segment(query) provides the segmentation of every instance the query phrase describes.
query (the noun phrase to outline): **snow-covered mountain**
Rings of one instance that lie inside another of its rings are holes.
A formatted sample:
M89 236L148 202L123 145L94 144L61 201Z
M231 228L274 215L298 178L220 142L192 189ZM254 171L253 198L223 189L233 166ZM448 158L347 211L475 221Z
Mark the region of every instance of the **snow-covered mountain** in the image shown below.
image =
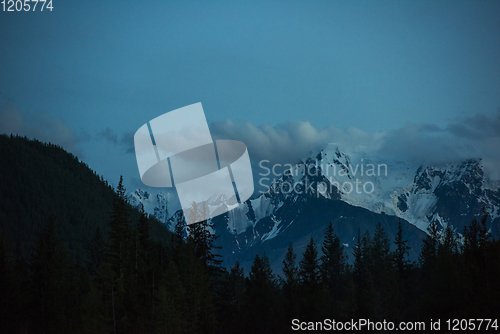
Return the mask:
M168 196L167 194L159 193L155 195L141 189L137 189L131 193L127 197L127 199L130 204L135 207L140 207L142 203L145 212L153 215L161 222L166 224L174 212L169 204Z
M493 220L500 216L500 191L499 184L488 179L481 159L471 159L456 163L450 163L440 166L426 166L397 161L385 161L376 157L370 157L366 153L359 151L347 154L341 151L338 146L332 144L317 155L315 163L330 182L338 186L341 200L352 205L362 207L374 212L397 216L406 220L424 231L432 220L442 224L451 224L461 232L464 226L470 223L471 219L482 214L483 207ZM359 185L351 187L354 183Z
M490 216L489 225L494 235L499 235L500 217L500 187L488 179L480 158L438 166L426 166L398 161L388 161L376 156L371 156L360 150L346 152L334 144L330 144L322 151L292 166L273 181L272 175L258 181L270 185L269 189L255 198L247 201L235 209L213 219L216 233L220 235L219 244L223 246L223 255L229 266L236 260L249 263L256 253L266 252L275 268L279 266L289 244L293 242L298 254L312 236L319 244L330 221L350 254L359 227L362 233L366 230L372 231L377 223L381 223L391 240L397 231L397 222L401 219L412 249L411 256L416 259L424 232L431 221L452 225L458 233L475 218L482 215L483 207ZM128 197L136 203L143 203L147 212L154 214L172 230L178 218L178 213L169 219L164 209L167 205L161 200L152 198L146 193L138 190Z
M323 197L329 199L343 201L351 205L364 208L375 213L400 217L424 231L432 220L442 225L446 223L454 226L460 232L473 218L482 214L483 207L493 220L497 220L500 215L500 189L497 184L488 179L480 159L472 159L457 163L452 163L441 166L425 166L397 161L386 161L372 157L361 151L357 151L346 154L337 145L331 144L314 157L310 157L287 170L277 181L272 184L267 193L249 201L228 213L228 230L235 234L239 234L265 217L273 218L286 199L299 200L306 191L308 196ZM273 229L260 237L264 241L277 235L283 227L280 221L274 221Z

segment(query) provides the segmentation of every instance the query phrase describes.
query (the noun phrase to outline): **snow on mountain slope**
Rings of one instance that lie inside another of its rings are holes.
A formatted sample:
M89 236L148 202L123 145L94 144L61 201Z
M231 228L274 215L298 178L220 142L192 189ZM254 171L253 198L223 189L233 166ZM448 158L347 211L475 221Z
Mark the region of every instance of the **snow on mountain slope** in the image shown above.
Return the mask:
M451 163L440 166L425 166L397 161L385 161L377 157L371 157L361 151L346 153L342 152L338 146L331 144L316 157L316 164L322 171L331 184L337 186L342 200L352 205L362 207L374 212L397 216L406 220L421 229L425 231L429 223L434 220L441 224L450 223L462 228L463 223L457 222L452 210L458 211L469 219L473 216L478 216L483 206L492 219L499 218L500 192L497 184L490 182L485 175L484 168L480 159L471 159L456 163Z
M426 230L430 222L437 221L441 226L450 225L459 233L474 219L482 215L483 207L490 216L488 224L496 238L500 237L500 191L498 184L487 179L481 160L475 159L438 166L425 166L399 161L388 161L376 156L368 154L361 149L346 152L334 144L330 144L324 150L290 167L271 184L267 191L243 203L236 208L212 219L216 235L220 237L217 242L222 248L222 254L229 267L238 260L248 269L256 253L267 252L274 269L278 270L289 243L293 242L297 252L301 254L311 237L320 244L327 226L331 221L342 243L350 245L354 243L358 231L373 230L377 223L382 224L390 239L394 239L399 219L403 222L405 233L412 247L411 259L416 259ZM162 193L155 196L139 189L128 196L132 205L144 204L146 212L153 214L172 230L181 217L180 205L175 209Z
M500 187L485 176L484 167L479 159L472 159L457 163L451 163L440 166L425 166L399 161L390 161L368 154L361 149L356 149L349 152L342 151L336 144L329 144L323 151L289 167L265 192L230 211L224 216L227 232L233 235L245 234L245 238L239 241L250 244L265 241L276 237L292 224L294 218L289 214L285 215L281 209L285 205L287 211L293 210L298 216L310 197L340 200L354 206L363 208L375 213L399 217L407 221L421 230L425 231L432 220L442 225L451 223L459 233L474 218L481 214L484 207L490 218L498 223L500 214ZM136 206L142 203L146 212L154 215L173 229L175 217L170 218L178 208L173 208L164 194L154 195L139 189L129 195L129 201ZM253 230L252 235L247 234L249 229Z
M498 220L500 213L500 190L497 184L488 180L480 159L472 159L440 166L425 166L399 161L388 161L376 156L370 156L359 149L348 153L344 152L335 144L330 144L316 156L312 156L286 170L283 175L271 185L267 192L229 212L227 222L227 230L234 235L245 232L249 227L255 228L257 223L267 216L273 224L269 231L259 234L259 239L263 241L273 238L283 231L290 222L281 222L277 218L279 208L286 202L293 203L304 200L309 196L339 199L351 205L361 207L376 213L400 217L425 232L431 221L437 221L440 225L451 224L460 232L473 218L482 214L483 206L492 220Z
M155 195L141 189L137 189L130 193L127 197L128 202L134 207L138 207L142 204L146 213L154 215L160 222L167 223L168 220L178 209L171 204L169 198L169 194L161 193L161 192Z

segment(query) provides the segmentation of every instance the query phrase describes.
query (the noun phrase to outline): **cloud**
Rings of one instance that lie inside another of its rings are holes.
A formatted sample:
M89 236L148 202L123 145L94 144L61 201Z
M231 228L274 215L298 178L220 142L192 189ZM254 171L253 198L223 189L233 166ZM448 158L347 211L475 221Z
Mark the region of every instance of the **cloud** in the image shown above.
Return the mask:
M332 127L328 127L321 129L316 128L308 122L300 121L290 121L273 126L266 124L258 126L248 123L236 123L228 120L226 121L214 121L209 125L214 139L229 139L238 140L244 142L247 146L252 160L269 160L273 163L296 163L312 154L315 154L324 148L329 143L336 143L340 146L349 149L361 147L371 146L374 141L378 141L384 133L368 133L356 128L349 128L345 130Z
M460 122L455 123L448 126L447 130L458 137L464 137L472 140L495 139L500 138L500 108L497 114L491 117L481 114L477 114L471 117L467 117Z
M123 133L120 143L125 146L126 150L126 154L127 153L135 154L134 137L134 132L128 132L124 134Z
M343 147L366 146L383 135L379 133L368 133L355 128L350 128L343 130L333 127L318 129L312 126L309 122L297 121L291 121L273 126L266 124L258 126L248 123L236 123L229 120L223 121L213 121L209 127L213 139L229 139L242 141L247 145L252 160L268 160L278 163L295 163L313 153L318 152L325 147L327 143L335 142ZM135 153L133 132L127 132L121 135L116 134L112 129L108 128L99 133L100 137L116 145L123 145L127 153Z
M467 143L458 138L448 131L429 124L416 124L410 123L401 128L387 132L378 150L378 155L392 160L405 161L411 161L419 164L428 165L433 164L437 165L449 162L454 162L474 157L479 157L475 151L470 147L463 146Z
M441 127L434 124L425 123L421 124L409 123L400 128L381 132L367 132L357 128L340 129L333 126L318 128L305 121L290 121L272 126L268 124L258 125L227 120L223 121L212 121L209 126L213 139L230 139L242 141L247 145L252 163L256 169L261 160L270 160L267 165L295 163L322 150L328 143L334 143L346 151L361 150L380 159L406 161L424 165L438 165L450 162L456 162L471 158L481 158L492 179L500 179L500 110L494 115L477 114L473 116L457 119L449 124ZM133 132L118 135L108 127L100 133L100 137L114 144L123 146L127 153L134 153ZM9 121L13 124L20 122L13 116Z
M456 162L471 158L481 158L490 177L494 179L500 179L500 111L493 115L477 114L473 116L459 119L441 128L431 124L408 124L402 128L391 131L383 138L383 142L379 149L379 154L392 159L407 160L426 165L437 165L449 162Z
M115 145L119 145L125 148L125 153L130 153L135 154L134 139L134 132L127 132L119 136L115 131L108 127L99 133L98 136L99 137Z
M111 128L107 127L107 128L99 133L99 136L109 141L114 144L117 144L118 142L118 136Z
M270 160L271 164L278 163L295 163L311 154L315 154L325 147L328 143L336 143L344 150L348 152L356 149L360 149L370 155L375 155L382 159L404 161L408 161L424 165L438 165L451 162L458 162L470 158L482 158L485 167L491 178L500 180L500 110L494 116L478 114L474 116L457 119L444 127L440 127L434 124L418 124L410 123L400 128L376 133L367 132L353 127L346 129L341 129L331 126L320 129L313 126L308 122L291 121L273 126L265 124L258 126L248 123L235 123L229 120L212 122L210 126L214 139L227 139L240 140L247 145L253 164L262 160Z
M66 150L82 158L84 153L78 146L80 142L87 140L83 136L79 136L60 119L51 117L46 114L32 115L23 113L15 106L11 104L5 104L0 110L0 133L9 134L16 134L30 138L35 138L44 142L48 142L62 146Z

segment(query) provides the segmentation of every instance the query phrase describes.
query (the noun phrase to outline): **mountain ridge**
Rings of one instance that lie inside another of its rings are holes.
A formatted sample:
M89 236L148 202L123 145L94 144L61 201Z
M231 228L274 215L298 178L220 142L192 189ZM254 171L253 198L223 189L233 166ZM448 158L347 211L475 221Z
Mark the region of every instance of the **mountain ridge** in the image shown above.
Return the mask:
M33 244L43 229L51 215L55 216L57 237L63 241L74 256L84 261L91 240L97 228L101 230L102 234L107 238L116 192L110 184L75 156L56 145L29 139L25 137L0 134L0 215L0 237L6 237L13 246L18 242L23 255L29 258ZM150 223L155 240L170 240L172 234L159 222L151 216ZM130 221L135 222L139 221L140 212L129 206Z
M428 225L434 220L441 228L451 224L458 233L475 218L481 216L483 208L490 217L488 224L495 237L499 228L500 189L489 189L481 159L470 159L457 163L451 163L440 166L426 166L400 161L384 161L378 157L372 157L361 150L347 153L334 144L330 144L323 150L290 167L270 184L271 169L258 175L266 177L269 187L266 192L246 201L236 208L212 219L216 233L220 235L219 244L223 247L222 254L229 264L239 261L247 265L255 253L274 252L281 255L268 255L275 270L280 266L278 260L290 242L305 244L304 235L314 236L320 243L328 222L332 222L342 242L349 251L358 228L371 231L377 223L381 223L392 240L397 222L402 220L414 251L410 257L415 260ZM177 212L165 222L172 231L180 216ZM344 212L350 212L350 219L345 218ZM352 224L348 229L345 224Z

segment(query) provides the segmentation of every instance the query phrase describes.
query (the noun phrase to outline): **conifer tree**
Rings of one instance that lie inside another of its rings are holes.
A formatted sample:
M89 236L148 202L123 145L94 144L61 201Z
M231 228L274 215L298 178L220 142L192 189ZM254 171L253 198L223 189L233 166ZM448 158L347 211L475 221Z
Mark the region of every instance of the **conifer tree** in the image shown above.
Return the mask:
M427 228L428 234L423 241L421 251L419 257L420 264L425 276L426 275L429 275L430 272L434 267L437 256L437 251L439 243L438 229L435 221L432 221Z
M458 243L454 232L450 226L446 225L441 232L441 240L438 244L436 263L431 273L428 289L427 301L429 316L435 315L444 318L451 318L461 307L459 301L459 297L462 290L460 282L460 275L458 265L460 261L458 250Z
M121 276L123 272L123 264L126 251L127 243L131 233L130 227L128 224L128 216L126 210L125 193L125 189L123 185L123 178L121 175L117 191L117 196L114 200L114 207L110 225L111 229L109 233L109 254L112 267L117 276Z
M457 255L458 253L458 241L456 236L455 233L450 225L446 225L441 232L441 241L438 245L438 255L443 255L441 254L446 253L452 256Z
M211 288L211 284L207 270L205 266L195 254L195 250L192 244L183 243L176 255L175 261L185 292L186 303L190 312L188 327L187 332L199 333L197 332L212 332L215 327L215 308Z
M296 259L297 255L293 252L293 245L294 244L290 243L287 252L283 261L283 273L285 277L284 283L284 287L291 289L296 288L299 279L298 274L299 273L298 268L296 264Z
M249 274L250 281L263 285L268 284L272 286L276 283L275 278L270 265L269 260L266 254L261 257L257 254L252 265L251 270Z
M82 303L82 332L87 333L100 333L107 332L109 328L108 323L109 317L106 303L104 301L103 292L101 291L99 283L91 279L89 282L89 289Z
M423 240L419 257L420 272L419 287L419 292L420 300L419 304L420 308L420 313L425 317L436 317L433 308L435 304L433 298L432 282L433 274L437 264L439 239L438 228L436 222L432 221L427 228L427 237Z
M155 318L158 332L163 333L188 333L192 332L194 324L190 323L190 309L189 309L186 297L186 291L182 283L177 267L173 261L168 264L164 279L162 279L159 285L155 300Z
M17 326L20 331L27 332L29 314L27 312L29 300L28 296L29 292L27 288L30 284L29 269L30 265L22 255L20 243L18 239L14 250L13 267L15 279L13 289L17 296L16 303L9 306L14 309L15 316L10 319L13 324L17 324Z
M213 250L221 248L219 246L215 246L214 242L218 237L213 232L213 225L206 220L196 223L188 225L189 236L187 242L194 246L196 256L201 262L211 276L215 275L221 271L220 265L222 264L221 256L213 251Z
M382 319L391 315L400 310L393 308L399 298L399 293L397 287L397 279L393 264L393 255L390 250L390 242L380 222L376 226L375 231L370 250L372 264L370 268L374 286L373 297L373 314L376 319Z
M75 280L73 276L75 275L67 250L60 244L55 235L55 216L51 214L47 223L37 242L31 261L31 268L32 274L30 278L31 312L33 331L58 332L70 331L72 326L77 324L70 322L73 317L72 312L78 309L78 305L75 305L76 291L74 284Z
M272 333L276 331L277 305L276 304L277 299L276 282L275 277L270 266L268 257L264 254L262 257L257 254L252 264L247 283L246 296L247 301L245 314L246 318L245 325L249 333ZM259 319L258 324L254 319Z
M318 320L322 317L323 305L323 299L320 282L320 268L318 254L313 238L311 238L303 254L303 257L299 265L299 273L301 288L301 298L300 302L301 306L301 317L309 319L312 321Z
M90 247L88 253L88 260L87 264L89 272L92 277L97 277L106 259L106 244L102 236L100 228L98 227L95 232L90 244Z
M12 332L15 330L15 326L11 326L11 321L10 317L14 316L12 308L16 306L17 302L14 287L14 280L18 278L15 277L13 267L9 259L9 252L7 242L0 236L0 329L7 330Z
M469 311L477 317L481 314L489 313L492 308L494 292L494 284L491 279L491 273L495 271L491 266L494 244L490 233L487 228L488 215L483 206L483 213L480 223L474 218L468 228L464 226L462 251L464 284L465 296Z
M380 222L376 226L371 246L371 258L376 272L380 272L384 270L388 270L392 264L392 259L390 249L390 243L388 238Z
M369 233L367 230L362 237L358 228L358 237L357 237L353 252L354 257L353 272L353 276L355 291L355 317L372 317L374 308L373 305L375 288L371 272L372 265L371 252L372 241Z
M108 251L109 267L110 271L106 271L104 276L107 281L105 284L106 288L106 294L109 298L113 325L113 331L119 332L124 331L133 331L133 325L131 319L137 319L137 295L135 290L136 282L136 274L135 239L129 221L129 214L125 196L125 189L123 185L123 177L120 175L120 180L116 191L117 195L114 199L113 211L110 224Z
M140 208L140 216L136 234L138 239L136 243L136 266L135 271L137 275L135 289L137 296L138 322L141 322L141 328L150 328L151 318L151 314L150 309L153 305L154 299L153 297L154 293L155 274L153 261L155 260L154 254L154 243L150 237L150 229L148 217L144 211L143 207Z
M296 260L297 255L293 252L293 245L294 244L290 243L287 252L283 261L283 273L285 277L283 281L282 288L284 298L285 308L284 306L286 318L290 321L298 316L299 312L299 300L298 296L299 280L299 268L297 267Z
M395 265L397 269L400 281L406 279L407 271L409 266L409 262L407 258L408 254L409 246L407 246L408 240L404 240L402 228L401 221L400 219L398 222L398 231L396 235L395 240L396 249L394 253L394 259Z
M220 304L219 323L223 333L237 333L244 332L245 327L244 322L245 295L246 291L246 282L243 269L238 261L236 261L235 265L231 268L222 292L222 297L218 298L223 300Z
M180 213L180 215L175 225L174 236L174 248L177 248L184 240L186 233L186 223L185 221L182 213Z
M406 245L409 241L404 239L401 221L399 218L398 225L398 230L394 242L396 248L393 254L394 273L396 277L397 284L391 289L393 294L391 299L393 306L391 311L395 320L401 320L407 317L406 301L412 299L410 295L410 287L409 285L410 271L412 267L409 260L407 259L410 247Z
M331 221L325 233L325 237L322 248L323 255L321 257L321 279L326 288L330 301L328 302L329 310L335 316L339 315L341 307L341 300L347 287L345 285L346 281L347 263L347 256L345 253L343 244L341 245L339 237L334 232L334 230Z
M303 258L300 262L300 280L303 285L317 285L320 281L320 268L319 263L318 254L313 238L311 238L303 254Z

